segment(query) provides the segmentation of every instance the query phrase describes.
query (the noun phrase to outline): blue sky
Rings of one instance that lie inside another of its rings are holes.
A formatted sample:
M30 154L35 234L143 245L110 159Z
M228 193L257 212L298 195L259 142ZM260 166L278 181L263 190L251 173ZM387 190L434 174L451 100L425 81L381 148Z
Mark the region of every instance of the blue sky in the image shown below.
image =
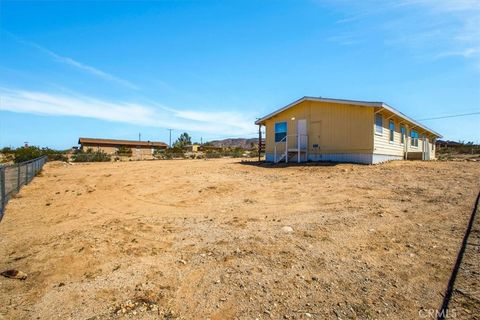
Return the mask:
M79 136L127 139L137 139L140 131L143 139L168 141L168 128L172 128L174 138L184 131L190 132L195 141L237 137L255 137L257 128L253 124L254 120L305 95L386 102L417 120L480 111L480 2L476 0L320 1L175 1L31 2L2 0L0 6L0 146L20 146L26 141L33 145L66 148L76 145ZM448 139L480 142L480 114L470 116L422 121Z

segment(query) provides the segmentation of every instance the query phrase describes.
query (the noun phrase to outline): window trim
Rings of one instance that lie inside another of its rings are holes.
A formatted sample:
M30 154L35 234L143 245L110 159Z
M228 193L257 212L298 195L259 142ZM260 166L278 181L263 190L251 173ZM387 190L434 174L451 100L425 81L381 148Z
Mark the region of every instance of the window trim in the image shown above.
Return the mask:
M277 137L276 139L277 134L277 124L285 123L285 130L284 132L282 131L278 132L279 133L285 133L285 136L287 136L288 132L288 121L284 120L280 121L275 122L274 127L274 142L276 143L281 142L284 138L280 139L282 140L277 141Z
M374 123L374 131L375 135L382 136L383 136L383 115L379 113L377 113L375 114ZM377 118L378 116L381 120L381 122L380 127L377 123ZM377 128L380 128L380 132L377 131Z
M394 144L395 140L395 123L393 119L390 119L389 122L389 142L392 144ZM393 124L393 128L392 130L392 126Z
M400 144L403 145L405 144L405 139L407 135L406 132L406 127L404 125L400 125L400 134L401 136L400 140Z
M419 147L419 132L415 130L411 129L410 132L410 147L418 149ZM417 137L415 138L411 135L414 133L416 133ZM413 144L413 141L416 141L416 144Z

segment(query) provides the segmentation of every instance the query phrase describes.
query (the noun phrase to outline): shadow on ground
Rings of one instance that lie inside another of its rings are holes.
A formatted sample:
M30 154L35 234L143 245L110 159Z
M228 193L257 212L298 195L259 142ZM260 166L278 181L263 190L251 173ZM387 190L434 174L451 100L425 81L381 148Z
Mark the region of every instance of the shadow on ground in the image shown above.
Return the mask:
M346 163L330 162L306 162L300 163L294 162L284 163L286 162L276 163L262 161L258 161L242 160L234 164L237 164L267 168L276 168L299 167L329 167L336 166L342 164ZM362 166L362 164L356 164Z

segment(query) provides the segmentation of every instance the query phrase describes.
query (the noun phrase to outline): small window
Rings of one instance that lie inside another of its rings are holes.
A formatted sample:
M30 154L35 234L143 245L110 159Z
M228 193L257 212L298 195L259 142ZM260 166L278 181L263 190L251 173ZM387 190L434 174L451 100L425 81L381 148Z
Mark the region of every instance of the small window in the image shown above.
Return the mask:
M375 117L375 133L378 134L382 134L383 130L383 119L381 114L376 114Z
M275 142L285 141L284 140L287 134L287 122L277 122L279 123L275 123Z
M402 126L404 125L400 126L401 138L401 144L404 144L405 140L406 131L404 126Z
M418 147L418 141L419 135L417 131L413 130L410 131L411 141L411 145L415 147Z
M390 142L394 142L394 135L395 127L394 122L395 121L391 120L389 122L390 137L389 135Z

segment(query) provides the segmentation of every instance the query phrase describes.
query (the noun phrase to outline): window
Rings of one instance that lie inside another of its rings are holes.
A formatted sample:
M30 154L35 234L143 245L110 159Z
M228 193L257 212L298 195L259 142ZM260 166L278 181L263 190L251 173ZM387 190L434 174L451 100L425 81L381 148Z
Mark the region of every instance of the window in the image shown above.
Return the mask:
M401 144L404 144L405 140L406 131L404 126L403 125L400 127L401 137Z
M383 119L381 114L376 114L375 117L375 133L381 135L383 131Z
M278 142L283 141L287 134L287 122L277 122L279 123L275 123L275 142Z
M411 141L411 145L415 147L418 147L418 140L419 136L417 131L413 130L411 130L410 133Z
M394 142L394 135L395 127L394 122L395 121L391 120L389 122L389 129L390 131L389 136L390 142Z

